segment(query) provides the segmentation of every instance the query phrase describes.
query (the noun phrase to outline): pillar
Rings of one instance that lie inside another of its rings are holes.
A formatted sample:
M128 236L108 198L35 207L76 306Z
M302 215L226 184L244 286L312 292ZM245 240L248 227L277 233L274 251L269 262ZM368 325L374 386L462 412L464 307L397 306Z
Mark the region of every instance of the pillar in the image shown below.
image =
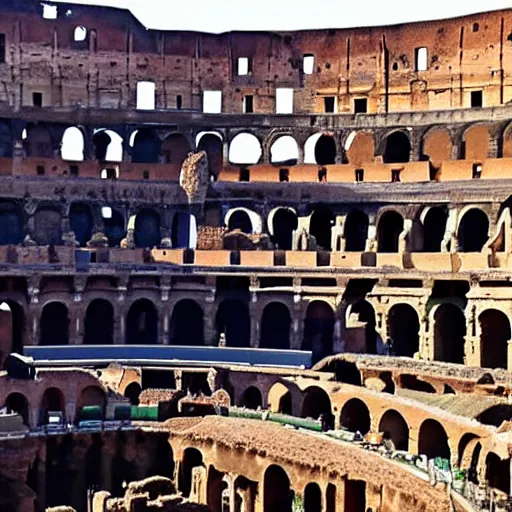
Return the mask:
M262 313L261 307L258 303L258 298L257 294L253 292L249 306L250 320L251 329L250 338L250 348L259 348L260 344L260 325Z

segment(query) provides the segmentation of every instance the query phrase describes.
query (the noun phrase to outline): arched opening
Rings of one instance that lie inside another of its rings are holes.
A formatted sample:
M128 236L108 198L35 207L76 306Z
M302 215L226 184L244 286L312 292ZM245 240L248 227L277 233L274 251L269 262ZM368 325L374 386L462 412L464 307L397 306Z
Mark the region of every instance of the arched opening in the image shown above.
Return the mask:
M313 362L316 362L329 355L332 354L332 350L335 320L334 313L331 306L323 301L312 301L307 308L304 326L304 338L302 344L302 350L313 351Z
M68 309L66 305L60 302L52 302L45 305L42 311L40 322L40 345L46 346L63 345L67 345L69 342L69 320Z
M358 321L365 324L365 353L370 354L377 354L377 338L375 312L373 307L369 302L362 300L353 305L350 310L350 315L357 315Z
M502 158L512 158L512 124L509 124L505 129L503 133L502 142ZM1 153L1 146L0 151ZM8 140L10 139L5 139Z
M481 412L475 419L479 422L485 425L491 425L496 427L500 427L503 422L508 422L512 420L512 405L502 403L502 404L495 405L488 408Z
M296 165L299 157L298 144L292 136L286 135L288 136L282 136L275 140L270 149L271 163L277 165Z
M335 164L336 158L336 143L332 135L318 133L309 137L305 143L304 152L305 152L304 161L309 164L328 165Z
M208 163L210 175L217 179L223 166L223 147L221 138L218 134L206 133L200 137L197 147L198 151L204 151L207 153Z
M225 299L219 306L216 316L216 321L217 339L219 340L222 333L225 333L226 346L231 347L250 347L250 317L248 305L240 300L234 299Z
M71 230L74 232L76 240L81 247L85 247L88 241L91 240L93 229L93 217L89 205L81 203L73 203L70 209L69 218Z
M468 457L466 451L468 448L468 446L472 446L474 449L475 442L472 441L479 439L479 437L472 433L465 433L461 438L458 445L458 457L457 461L460 468L466 468L467 466L465 459Z
M161 476L172 480L174 479L175 467L174 456L168 435L164 434L162 435L158 435L152 444L153 453L152 454L153 463L147 473L147 477Z
M137 131L133 139L132 158L132 162L137 163L159 163L160 149L161 146L160 141L154 132L149 129L142 129Z
M327 485L326 496L326 512L336 512L336 498L337 492L336 487L334 484L330 483Z
M185 212L176 212L173 217L171 237L172 245L173 248L195 248L197 244L197 229L195 216Z
M287 208L279 208L274 214L272 220L273 234L271 239L276 249L285 250L291 250L293 246L293 232L297 229L298 223L297 215L294 211Z
M277 382L270 388L267 399L268 409L272 412L276 412L291 415L293 410L292 407L292 398L290 390L286 386L280 382Z
M83 407L99 407L103 414L105 407L106 403L106 399L105 392L98 386L86 386L81 392L78 398L76 406L77 413L80 415L81 411Z
M60 212L50 207L42 207L36 211L34 218L34 224L35 228L32 236L38 245L59 245L62 239L62 218Z
M332 246L331 234L335 219L333 214L328 207L318 206L312 213L310 221L310 233L315 239L318 246L326 250L331 250Z
M489 131L487 126L483 125L475 125L470 128L464 133L463 140L463 148L461 158L467 160L485 161L488 157L489 147Z
M139 299L133 303L128 312L126 324L126 344L130 344L149 345L158 343L158 313L154 303L147 299Z
M426 455L428 459L439 457L450 460L450 450L448 442L448 437L444 428L438 421L431 419L427 419L420 426L418 438L418 453Z
M272 465L266 469L264 477L263 504L263 512L292 512L292 502L293 494L290 488L290 481L286 472L279 466Z
M390 339L391 351L394 355L401 357L413 357L415 353L419 351L419 332L420 326L418 314L414 308L408 304L396 304L390 309L388 319L388 330Z
M489 220L486 214L481 210L477 208L472 208L464 214L460 222L458 233L459 252L481 252L483 247L487 241L489 236Z
M111 208L107 216L103 215L104 233L108 240L109 247L119 247L122 241L125 236L125 221L124 217L117 209Z
M48 412L65 412L65 401L64 396L61 390L52 386L51 388L46 389L42 397L40 406L39 415L39 424L46 425L48 422Z
M450 161L452 157L452 146L453 148L452 140L448 131L442 128L435 128L434 130L429 130L423 139L422 144L422 153L425 159L429 160L435 169L440 169L442 163L446 161Z
M171 319L170 330L170 345L204 345L204 316L203 311L199 304L194 300L190 299L183 299L177 303L174 307Z
M161 146L161 159L163 163L174 164L181 167L191 150L190 145L186 137L181 134L172 134L164 140Z
M341 411L340 420L341 426L352 432L356 432L359 431L362 435L366 435L370 431L371 423L370 413L368 408L362 400L356 398L352 398L345 403Z
M186 448L183 454L183 459L180 467L179 482L179 488L184 497L189 497L192 488L193 478L193 472L194 468L203 466L203 457L200 451L194 448Z
M50 133L46 127L42 125L28 125L24 133L25 136L23 142L26 156L29 157L53 158L54 154L53 142Z
M255 410L262 407L263 402L262 395L259 389L255 386L251 386L244 391L240 400L240 406Z
M408 451L409 445L409 428L403 416L398 412L394 410L388 410L383 415L379 423L379 432L384 433L384 436L390 438L394 445L396 450Z
M440 208L434 207L430 209L425 217L423 225L423 234L424 244L423 248L424 252L440 252L441 248L441 244L445 235L447 219L447 212Z
M240 133L234 137L229 146L228 160L231 164L249 165L258 163L262 154L262 147L257 137L249 133Z
M261 323L261 331L260 346L261 348L285 350L290 348L290 339L291 315L287 306L280 302L273 302L266 305L263 311Z
M161 239L160 230L160 215L154 210L147 209L139 212L136 216L134 234L134 239L136 247L143 248L151 248L158 247Z
M345 145L345 150L347 157L349 163L357 167L364 167L364 164L373 163L375 159L375 142L373 133L367 132L352 132L347 138Z
M84 161L84 137L82 131L76 127L70 127L64 132L61 144L61 159L69 161Z
M4 122L0 122L0 158L12 158L12 149L13 145L11 132L10 128L8 124Z
M321 490L318 484L312 482L306 485L304 493L304 512L321 512L322 508L322 495Z
M401 214L394 211L387 211L379 219L377 228L378 248L378 252L383 253L397 253L399 250L399 237L404 228L404 220Z
M0 204L0 245L18 245L23 241L24 231L24 223L22 211L14 202L6 201L2 201Z
M142 391L141 385L137 382L131 382L126 388L124 392L124 396L129 399L131 405L136 406L140 404L139 398Z
M0 369L2 369L5 361L9 354L14 353L23 354L23 341L25 317L23 307L17 303L12 301L0 302Z
M305 390L302 405L301 417L308 418L319 419L321 415L330 416L332 415L332 407L330 398L326 391L321 388L313 385Z
M511 333L510 320L503 312L494 309L490 309L481 313L479 317L479 322L481 331L480 340L481 366L485 368L507 368L508 354L508 342L511 338Z
M95 159L101 162L122 162L123 158L123 139L119 134L111 130L99 130L94 134L93 139L94 151Z
M451 363L464 364L465 349L464 348L466 332L466 320L463 311L458 307L452 304L442 304L436 311L434 317L435 326L434 337L434 359L438 361L442 361Z
M244 233L249 234L253 234L253 228L251 220L249 214L244 210L238 209L229 216L228 227L230 231L238 229Z
M5 406L8 412L18 414L22 417L24 425L29 426L29 404L27 399L22 393L15 392L8 395L5 402Z
M366 243L368 235L369 220L367 215L360 211L352 211L347 217L345 221L345 251L350 252L364 252L366 248Z
M88 305L86 312L84 326L84 344L93 345L112 345L114 342L114 309L111 303L104 299L95 299Z
M383 156L384 163L406 163L410 161L411 144L408 136L405 132L397 131L390 134L386 139L385 144L385 148Z
M503 460L493 452L491 452L487 455L485 463L486 465L485 478L491 488L501 491L507 495L510 495L510 458Z

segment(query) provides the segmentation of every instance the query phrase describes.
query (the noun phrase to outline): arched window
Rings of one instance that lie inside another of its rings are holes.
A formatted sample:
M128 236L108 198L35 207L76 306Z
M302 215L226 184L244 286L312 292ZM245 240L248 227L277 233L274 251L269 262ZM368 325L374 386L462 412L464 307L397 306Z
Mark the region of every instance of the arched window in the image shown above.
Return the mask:
M29 426L29 404L27 398L23 394L16 392L9 394L5 402L5 406L8 412L16 413L21 416L25 425Z
M319 419L321 415L332 415L332 407L330 398L326 391L317 386L311 386L304 391L304 396L302 406L301 417L308 418Z
M139 299L133 303L127 315L126 328L126 344L150 345L158 343L158 313L153 303L147 299Z
M176 212L173 217L171 239L173 248L195 248L197 244L197 225L195 216L185 212Z
M261 393L259 389L253 386L251 386L244 391L240 400L240 406L255 410L262 407L262 397Z
M462 252L481 252L483 247L487 241L489 236L489 220L486 214L481 210L477 208L473 208L465 213L460 222L458 233L459 250Z
M424 246L423 248L424 252L440 252L441 248L441 244L446 230L447 216L447 212L440 208L432 207L434 208L430 208L424 220Z
M109 345L113 344L114 328L114 309L112 305L109 301L102 299L96 299L91 302L87 308L84 325L84 344L97 345Z
M194 448L186 448L183 454L182 464L180 465L179 484L179 489L184 497L189 497L192 487L193 468L204 466L203 457L200 451Z
M291 415L293 410L292 405L292 398L291 393L287 387L280 382L276 382L270 389L268 393L267 401L268 405L268 409L272 412L279 412L279 413Z
M282 136L275 140L270 149L271 163L278 165L295 165L297 162L299 157L298 144L292 136L286 135L287 136Z
M352 211L347 217L345 221L345 242L346 240L345 250L348 252L354 251L355 252L361 252L365 251L368 234L369 220L367 215L360 211Z
M26 129L23 143L25 150L26 156L29 157L54 158L53 142L50 133L46 127L42 125L29 125Z
M220 334L225 333L226 345L229 347L250 347L250 317L247 303L234 299L225 299L219 306L216 317L217 338L220 339Z
M0 369L3 368L5 360L11 353L23 354L23 345L25 317L23 307L13 301L4 301L0 303Z
M304 493L304 512L317 512L321 511L322 507L322 493L320 488L317 483L310 483L306 485Z
M123 158L123 140L121 136L112 130L97 130L93 136L94 152L96 160L103 162L122 162Z
M487 126L483 125L475 125L468 129L463 136L462 159L477 161L482 161L488 159L489 143L489 130Z
M196 143L198 151L205 151L207 154L210 174L216 181L223 166L223 148L222 139L219 134L213 133L204 133L203 136L200 132Z
M364 167L364 164L373 163L375 159L375 143L373 133L367 132L359 132L353 131L348 136L345 143L345 150L347 157L349 163L357 167Z
M363 401L356 398L354 398L347 401L344 405L341 411L340 421L341 426L352 432L356 432L359 431L362 435L366 435L369 431L371 426L371 421L369 409Z
M159 163L160 150L161 146L160 141L154 132L148 129L138 130L133 140L132 157L132 162L137 163Z
M243 233L252 234L253 230L252 223L249 214L244 210L235 210L229 217L228 228L231 232L231 230L239 230L243 232Z
M308 306L305 319L304 328L304 338L302 344L302 350L309 350L313 352L313 360L316 362L332 353L333 340L335 319L333 310L326 302L320 301L313 301Z
M172 313L170 331L170 345L204 345L204 316L203 311L197 302L191 299L183 299L176 304Z
M452 160L452 149L453 145L451 137L447 130L443 128L437 128L428 131L422 142L422 153L425 159L429 160L435 168L439 168L443 162Z
M141 211L136 215L134 237L136 247L145 248L150 248L159 247L161 238L160 231L160 217L158 213L153 210L146 209Z
M290 487L290 481L286 472L279 466L272 465L267 468L264 476L263 499L263 512L292 512L292 495Z
M451 363L464 364L464 348L466 332L466 320L464 314L459 307L452 304L442 304L436 311L434 317L435 324L434 337L434 359L438 361L442 361Z
M229 146L229 161L233 164L242 164L249 165L258 163L261 157L262 153L261 145L257 137L249 133L240 133L232 140Z
M420 326L419 321L418 314L412 306L408 304L396 304L390 309L388 317L389 326L388 330L390 338L391 350L394 355L401 357L413 357L415 353L419 351L419 330Z
M272 302L265 306L262 316L261 325L261 330L260 347L264 348L285 350L290 348L290 339L291 316L288 307L284 304L280 302Z
M43 308L40 321L40 345L48 346L59 345L67 345L69 342L69 322L68 309L65 304L58 302L52 302L45 305Z
M385 150L383 155L384 163L405 163L410 161L411 144L409 138L405 132L397 131L392 133L386 138L385 145Z
M378 428L379 432L384 433L384 437L392 440L396 450L401 450L408 451L409 445L409 427L403 416L398 412L394 410L388 410L382 415Z
M378 252L385 253L397 253L399 249L399 236L404 227L404 221L402 216L398 213L394 211L387 211L380 217L377 228L378 248Z
M420 426L418 438L418 453L426 455L428 459L439 457L450 460L450 448L448 442L448 437L444 428L438 421L431 419L427 419Z
M63 160L76 161L84 161L84 137L82 131L76 127L70 127L64 132L61 145L61 157Z
M350 315L356 315L359 322L365 324L365 352L369 354L377 354L377 349L376 343L377 337L375 313L373 306L367 301L360 301L350 307Z
M510 320L503 312L494 309L490 309L481 313L479 317L479 322L481 331L480 342L481 366L485 368L507 368L508 354L508 342L511 338L511 331Z
M329 134L324 134L318 133L309 137L306 142L304 149L305 153L304 158L305 163L311 164L326 165L335 164L336 158L336 143L333 137Z
M162 160L166 163L178 165L181 169L181 166L191 151L190 144L184 135L180 134L172 134L165 139L162 144L161 149Z
M86 247L87 242L91 240L93 229L93 217L89 205L82 203L73 203L70 209L69 216L70 226L75 235L77 241L81 247Z
M108 240L109 247L119 247L123 238L125 237L125 220L123 215L116 208L110 208L110 210L103 211L102 216L103 216L104 232Z
M65 412L65 401L64 396L61 390L52 386L51 388L46 389L41 400L40 408L39 423L44 425L48 423L48 412Z
M311 217L310 224L310 234L315 237L318 246L326 250L331 250L332 246L331 235L334 222L334 215L327 207L319 206L314 211Z
M40 245L59 245L62 239L62 217L60 212L52 208L42 207L36 211L34 218L35 229L33 235L35 241Z
M273 213L272 220L273 235L272 235L271 239L277 249L284 250L291 250L293 246L293 232L297 229L298 221L296 213L288 208L280 208Z

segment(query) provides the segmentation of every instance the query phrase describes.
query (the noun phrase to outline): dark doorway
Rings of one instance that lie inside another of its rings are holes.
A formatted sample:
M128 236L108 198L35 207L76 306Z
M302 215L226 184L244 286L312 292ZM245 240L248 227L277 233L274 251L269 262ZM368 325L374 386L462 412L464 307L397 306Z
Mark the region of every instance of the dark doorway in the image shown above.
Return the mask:
M371 423L370 414L367 406L361 399L353 398L346 402L341 411L340 421L341 426L352 432L356 432L359 431L362 435L366 435L370 431Z
M347 217L345 223L345 251L350 252L364 252L366 248L366 243L368 235L369 220L367 215L360 211L352 211Z
M423 250L430 253L439 252L441 251L441 244L443 240L446 229L447 213L444 209L433 207L435 208L430 208L424 220L424 245Z
M207 153L208 163L210 175L217 179L223 166L223 158L222 141L218 136L211 134L205 134L200 139L198 147L198 151L204 151Z
M487 241L489 236L489 220L487 216L481 209L473 208L465 213L460 223L458 231L458 238L459 250L462 252L480 252Z
M220 335L224 332L226 339L226 345L229 347L250 347L250 332L251 328L249 310L247 303L241 301L236 299L226 299L220 305L217 312L216 319L217 339L220 339Z
M510 458L503 460L493 452L490 452L486 458L486 465L485 478L491 488L496 489L510 496Z
M426 455L428 459L439 457L450 460L450 450L448 442L448 437L444 428L438 421L431 419L426 419L421 425L418 437L418 453Z
M272 241L277 249L284 250L291 250L293 246L293 233L297 228L298 222L296 213L289 209L285 208L281 208L276 211L272 220L274 234L272 238Z
M184 497L189 497L192 488L193 472L193 468L203 466L203 458L201 452L194 448L187 448L184 452L179 477L179 489L182 493Z
M364 481L347 479L345 482L344 505L344 510L352 512L368 512L366 506L366 482Z
M5 361L10 353L14 353L23 354L23 346L25 323L25 315L23 307L14 301L0 301L0 369L2 369Z
M13 203L9 202L0 202L0 245L15 245L20 244L23 240L24 227L23 216L19 207Z
M314 483L310 483L306 485L304 493L304 512L321 512L322 508L322 495L321 490L318 484Z
M485 368L507 368L508 354L508 342L511 338L511 333L510 320L503 312L494 309L490 309L481 313L479 317L479 321L481 332L480 340L481 366Z
M388 324L390 338L391 350L394 355L401 357L413 357L415 353L419 351L419 329L420 327L418 315L415 309L408 304L397 304L390 309L388 318L389 326Z
M139 299L133 303L127 315L126 328L126 344L150 345L158 343L158 313L153 303L147 299Z
M398 213L394 211L387 211L380 217L377 230L378 244L378 252L383 253L397 253L399 250L399 234L403 231L404 223L403 217Z
M466 321L465 316L459 307L452 304L442 304L436 311L434 317L435 324L434 343L434 360L460 364L464 364L464 348L466 332Z
M40 345L46 346L61 345L67 345L69 342L69 324L68 309L65 304L58 302L51 302L43 307L40 322Z
M280 466L272 465L267 468L264 477L264 481L263 500L264 504L263 509L264 512L292 512L292 492L290 488L290 481L285 471Z
M161 151L162 159L165 163L174 164L180 168L190 152L191 151L189 143L185 136L181 134L172 134L164 140L161 146Z
M136 247L143 248L151 248L158 247L161 239L160 230L160 217L158 213L153 210L146 209L141 211L136 215L135 224L134 239Z
M8 412L16 413L21 416L25 425L29 426L29 406L27 398L23 394L16 392L9 394L6 400L5 405Z
M178 302L174 307L171 319L170 332L170 345L204 345L204 316L203 311L197 302L191 299L185 299Z
M119 247L123 238L125 237L125 223L124 216L117 210L112 208L112 214L110 218L103 218L104 228L104 232L107 238L110 247Z
M376 343L377 338L375 312L373 307L368 301L360 301L353 305L350 311L351 314L357 314L359 322L366 323L365 330L365 341L366 343L365 352L369 354L376 354L377 350Z
M262 397L261 393L259 389L253 386L251 386L245 390L241 398L240 402L240 406L255 410L262 407Z
M332 416L332 407L330 398L326 391L316 386L312 386L305 390L302 406L301 417L308 418L319 419L321 415Z
M158 138L152 130L142 129L137 132L134 138L132 153L132 162L137 163L158 163L160 154L160 142Z
M302 344L302 350L313 351L313 362L317 362L327 356L332 354L333 339L335 319L333 310L326 302L320 301L314 301L309 304L307 309L304 326L304 336Z
M194 217L190 214L186 212L176 212L173 217L171 239L173 248L191 248L191 228Z
M391 439L394 445L396 450L408 451L409 443L409 428L403 416L395 410L388 410L382 417L379 423L378 431L383 433Z
M329 135L323 134L319 138L316 143L315 148L315 159L317 164L322 165L330 165L335 164L336 156L336 145L335 141L333 137Z
M139 398L142 391L141 386L138 382L131 382L126 388L124 392L124 396L130 400L131 405L137 406L140 402L139 403Z
M85 247L88 241L91 239L93 230L93 219L90 208L88 205L80 203L73 203L71 206L69 216L70 226L75 235L77 241L81 247Z
M253 234L253 228L251 220L249 215L246 211L242 210L236 210L230 215L228 224L228 228L230 231L238 229L244 233L249 234Z
M333 213L326 207L320 206L315 209L310 220L310 234L315 237L318 246L326 250L331 250L331 234L335 219Z
M84 326L84 344L95 345L111 345L114 341L114 309L112 305L109 301L102 299L94 299L89 305L86 311Z
M274 302L268 304L263 311L261 323L261 330L260 347L264 348L285 350L290 348L290 339L291 316L288 307L284 304L280 302Z
M384 163L405 163L409 162L410 158L411 146L409 138L403 131L397 131L389 135L386 139L385 146L385 150L383 155Z
M44 425L48 423L48 413L51 412L57 412L57 411L65 413L65 401L64 396L61 390L57 388L53 387L45 390L41 401L39 413L39 423Z

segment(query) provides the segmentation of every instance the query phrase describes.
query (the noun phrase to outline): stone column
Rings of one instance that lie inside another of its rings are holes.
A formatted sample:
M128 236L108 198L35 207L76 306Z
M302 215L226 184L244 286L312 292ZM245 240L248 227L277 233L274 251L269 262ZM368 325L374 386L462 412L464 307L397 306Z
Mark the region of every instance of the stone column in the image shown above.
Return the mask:
M209 346L217 346L217 335L215 323L215 318L217 310L217 305L215 299L216 291L216 287L212 286L210 290L210 294L205 298L204 307L204 336L205 344Z
M488 152L487 157L490 158L495 159L499 157L499 149L500 133L496 128L495 130L489 130L489 139Z
M302 342L303 337L304 323L304 317L303 319L304 309L302 303L302 299L300 294L296 293L293 297L294 306L290 312L292 320L291 324L290 343L290 349L295 350L300 350Z
M261 307L258 303L258 298L257 293L253 292L251 295L251 301L249 305L250 321L251 329L250 340L250 344L251 348L259 348L260 344L260 324L262 312Z

